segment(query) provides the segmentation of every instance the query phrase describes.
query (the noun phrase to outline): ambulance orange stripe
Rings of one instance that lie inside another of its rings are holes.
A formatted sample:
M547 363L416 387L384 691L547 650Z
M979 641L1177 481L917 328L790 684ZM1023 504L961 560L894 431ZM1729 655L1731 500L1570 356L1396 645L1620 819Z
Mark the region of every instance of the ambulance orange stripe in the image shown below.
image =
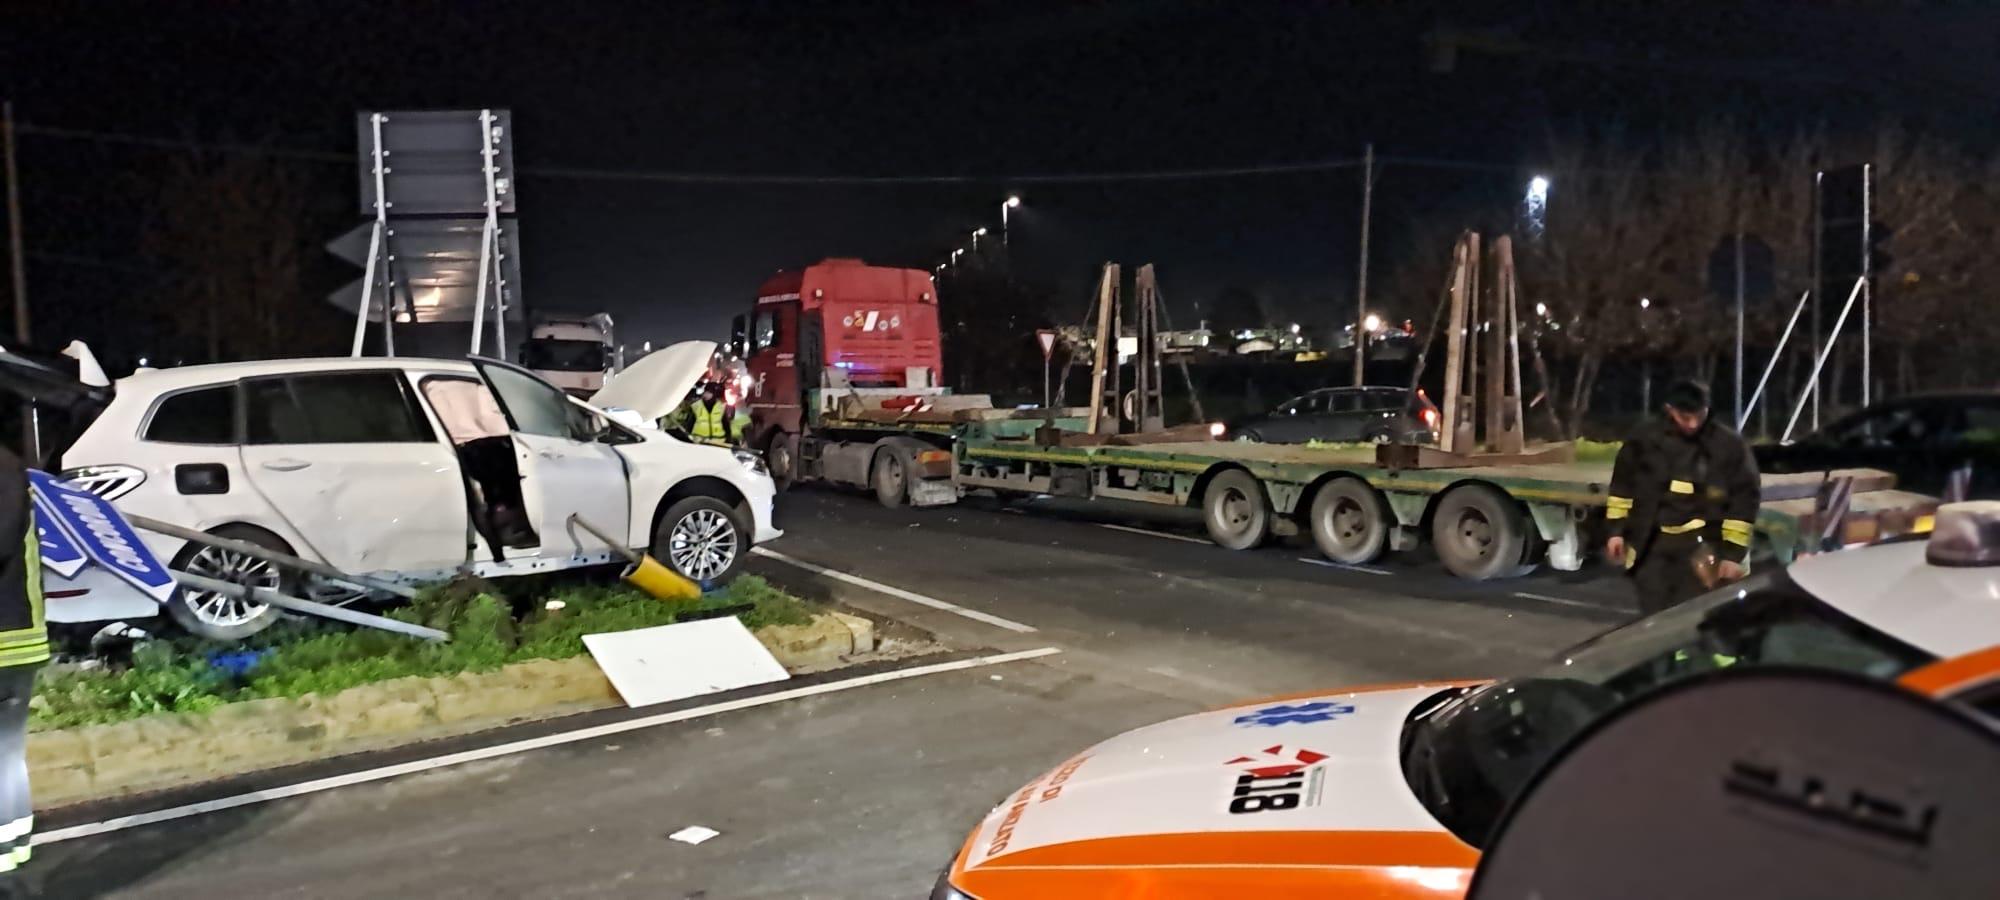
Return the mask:
M1235 702L1208 710L1215 711L1299 700L1381 692L1418 688L1433 688L1438 689L1479 687L1491 683L1492 679L1470 680L1439 680L1385 683L1356 686L1345 686L1334 689L1287 694Z
M1939 661L1904 674L1898 681L1901 686L1934 697L1940 697L2000 678L2000 645Z
M957 886L974 896L991 900L1144 897L1150 900L1194 900L1198 898L1368 898L1372 900L1439 900L1463 897L1471 879L1471 870L1424 870L1384 867L1346 868L1275 867L1250 869L1198 867L1052 870L1030 869L975 870L954 881Z
M1292 866L1388 866L1467 869L1476 863L1479 853L1446 832L1423 831L1222 831L1124 836L1080 840L1009 853L976 866L974 872L1003 868L1063 866L1115 867L1235 865Z

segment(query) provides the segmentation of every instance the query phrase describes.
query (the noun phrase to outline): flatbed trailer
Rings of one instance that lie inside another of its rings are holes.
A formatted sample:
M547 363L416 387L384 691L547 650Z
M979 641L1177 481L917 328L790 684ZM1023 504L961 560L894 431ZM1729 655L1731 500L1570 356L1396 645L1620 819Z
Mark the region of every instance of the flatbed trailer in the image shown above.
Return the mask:
M1392 551L1411 550L1427 539L1450 572L1474 580L1525 575L1544 561L1560 570L1576 570L1592 553L1611 475L1609 462L1585 462L1416 469L1379 466L1373 448L1332 448L1235 442L1068 445L1044 444L1011 428L976 419L961 423L953 445L957 488L1198 507L1212 541L1231 550L1258 546L1271 536L1308 533L1324 555L1338 563L1367 564ZM1893 476L1872 469L1765 476L1752 558L1784 562L1821 548L1824 531L1815 497L1827 478L1853 477L1853 495L1836 541L1869 540L1922 529L1938 504L1934 498L1893 489Z

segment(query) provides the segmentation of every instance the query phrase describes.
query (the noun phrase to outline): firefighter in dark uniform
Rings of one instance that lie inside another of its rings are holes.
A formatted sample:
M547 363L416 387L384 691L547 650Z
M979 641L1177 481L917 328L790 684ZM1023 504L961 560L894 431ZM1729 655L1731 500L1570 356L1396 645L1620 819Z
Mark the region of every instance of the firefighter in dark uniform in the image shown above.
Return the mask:
M1753 522L1760 502L1760 482L1751 450L1741 436L1708 417L1708 390L1698 382L1684 381L1671 386L1664 398L1664 422L1649 422L1618 451L1607 501L1607 557L1632 577L1642 615L1650 615L1691 598L1716 585L1742 578L1751 543Z
M25 467L18 457L0 447L0 873L10 872L28 861L32 815L26 752L29 709L37 669L51 657L45 624L38 536L33 526Z

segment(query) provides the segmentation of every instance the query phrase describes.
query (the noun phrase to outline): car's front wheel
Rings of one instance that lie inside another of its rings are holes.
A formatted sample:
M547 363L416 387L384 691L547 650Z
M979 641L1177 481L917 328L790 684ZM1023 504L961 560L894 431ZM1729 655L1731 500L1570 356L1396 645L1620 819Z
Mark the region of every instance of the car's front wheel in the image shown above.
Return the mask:
M166 606L171 620L190 633L210 640L230 642L246 639L278 621L282 611L265 604L212 592L180 588ZM191 542L176 556L173 565L176 570L242 585L292 594L298 579L271 562L234 549ZM227 525L213 530L210 534L286 554L294 552L282 539L263 529L245 525Z
M674 503L661 517L655 531L651 554L678 573L706 588L732 577L749 551L750 530L741 511L720 499L711 496L699 495L684 498Z

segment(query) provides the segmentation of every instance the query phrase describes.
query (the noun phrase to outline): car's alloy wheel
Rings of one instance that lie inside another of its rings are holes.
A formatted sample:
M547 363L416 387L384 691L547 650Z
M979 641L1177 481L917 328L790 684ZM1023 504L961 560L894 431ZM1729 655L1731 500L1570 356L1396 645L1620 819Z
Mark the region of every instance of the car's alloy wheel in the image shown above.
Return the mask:
M283 579L281 571L269 562L234 551L216 547L204 547L187 560L184 570L194 574L250 587L280 590ZM245 625L267 614L269 605L212 592L194 591L183 588L184 602L188 611L204 624L225 628Z
M736 526L727 515L717 510L704 508L691 511L676 522L669 536L668 552L674 568L697 581L706 581L717 577L730 568L738 553L739 539Z

